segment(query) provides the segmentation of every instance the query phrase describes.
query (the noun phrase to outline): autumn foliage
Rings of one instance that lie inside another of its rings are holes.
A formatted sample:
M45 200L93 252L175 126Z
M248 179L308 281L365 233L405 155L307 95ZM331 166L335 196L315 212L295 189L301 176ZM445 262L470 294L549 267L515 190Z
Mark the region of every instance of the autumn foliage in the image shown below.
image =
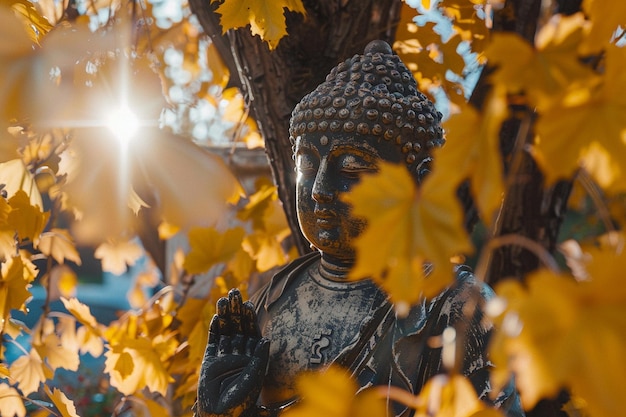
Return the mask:
M285 262L292 256L285 240L289 233L273 184L261 179L247 194L222 159L192 143L229 138L251 146L262 143L239 92L226 87L228 73L183 6L181 16L165 20L156 2L93 2L80 6L50 1L0 0L0 336L0 409L2 416L152 415L157 416L191 415L199 368L216 300L234 286L246 291L250 278ZM623 225L626 220L626 50L623 46L626 7L621 0L584 0L582 11L569 16L545 14L533 44L513 33L490 33L490 12L505 2L473 0L422 1L417 10L405 4L394 48L414 73L420 85L450 112L444 124L448 144L436 152L433 172L418 189L404 168L386 164L342 197L369 226L356 243L357 262L350 275L355 279L372 278L389 294L399 315L422 296L432 297L452 281L450 260L473 255L478 279L489 281L487 263L495 246L515 243L532 249L544 266L520 281L504 280L495 287L498 297L485 308L497 327L489 350L495 366L492 383L497 387L514 375L525 409L564 390L572 396L566 410L573 416L608 417L620 415L620 395L626 372L626 292L620 281L625 265ZM504 198L518 177L514 163L506 171L498 135L514 104L533 109L525 121L534 138L527 148L541 168L548 185L564 179L574 183L569 206L578 222L560 236L561 252L553 253L520 237L476 242L464 227L463 211L456 198L457 187L466 180L486 236L494 235ZM342 417L360 414L384 415L387 396L414 408L417 416L486 417L501 415L482 403L451 362L449 374L435 377L418 396L381 387L356 393L356 384L338 368L302 375L299 387L305 399L288 413L293 416L324 415ZM101 323L76 296L81 247L90 246L105 271L120 275L142 258L149 259L128 293L131 308L109 323ZM287 33L283 11L306 13L301 0L224 0L217 8L223 30L251 30L274 48ZM168 270L158 270L139 241L148 228L164 240L184 234L190 249L173 254ZM487 62L492 67L490 92L480 110L468 103L467 75ZM63 373L79 376L87 357L101 358L102 369L92 393L60 384ZM132 139L108 127L108 113L116 109L134 113L139 133ZM17 319L17 311L27 312L35 284L45 289L43 310L32 326ZM202 108L223 122L210 128L193 119ZM108 399L108 408L93 412L93 393ZM62 312L50 308L55 299L63 305ZM441 13L438 25L427 11ZM423 263L433 266L426 278ZM8 360L8 349L19 352Z

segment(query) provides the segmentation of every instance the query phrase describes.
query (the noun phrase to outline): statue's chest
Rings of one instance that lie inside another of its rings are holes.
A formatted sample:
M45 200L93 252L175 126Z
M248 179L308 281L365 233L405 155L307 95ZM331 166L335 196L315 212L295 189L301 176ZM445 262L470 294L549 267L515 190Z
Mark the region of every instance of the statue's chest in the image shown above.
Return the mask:
M298 283L282 296L280 300L273 305L262 325L263 336L270 339L270 364L265 386L289 391L292 387L296 375L303 370L318 368L333 361L342 350L352 342L358 334L362 321L370 314L378 291L371 282L352 283L348 285L323 284L309 279Z

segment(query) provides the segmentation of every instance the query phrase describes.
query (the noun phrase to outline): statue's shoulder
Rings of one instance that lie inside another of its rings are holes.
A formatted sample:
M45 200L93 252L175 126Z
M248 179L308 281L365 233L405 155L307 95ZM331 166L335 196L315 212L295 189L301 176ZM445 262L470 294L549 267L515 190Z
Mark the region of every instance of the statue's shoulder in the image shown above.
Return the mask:
M312 264L320 259L320 253L316 251L302 256L292 261L277 271L268 283L262 287L252 296L250 300L258 310L262 308L267 309L276 301L278 300L285 290L302 271Z
M466 320L466 305L481 305L495 296L493 290L485 283L477 279L472 270L469 266L458 264L453 267L455 279L452 283L433 298L416 304L410 309L409 313L401 322L401 326L405 335L420 333L427 324L431 327L431 331L442 332L445 327L453 325L460 320Z
M439 321L443 321L448 322L444 325L451 325L455 322L461 320L467 320L467 312L466 305L476 305L477 314L480 314L482 304L496 296L492 289L485 283L477 279L470 267L465 265L454 265L455 281L430 302L427 306L427 310L429 315ZM438 327L444 326L443 323Z

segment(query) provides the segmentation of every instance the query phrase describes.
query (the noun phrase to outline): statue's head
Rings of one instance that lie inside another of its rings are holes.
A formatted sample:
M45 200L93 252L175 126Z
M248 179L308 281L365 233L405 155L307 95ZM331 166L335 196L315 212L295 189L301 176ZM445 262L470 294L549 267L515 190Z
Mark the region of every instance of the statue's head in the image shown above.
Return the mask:
M296 197L299 222L304 236L325 255L341 263L350 264L354 258L354 252L350 243L364 228L363 222L350 216L349 207L338 198L339 194L350 190L364 173L376 171L380 160L404 164L418 184L428 171L433 148L441 146L444 142L441 124L441 115L427 97L418 91L416 82L412 74L384 41L373 41L367 46L363 55L356 55L333 68L325 81L298 103L292 114L290 128L297 173Z

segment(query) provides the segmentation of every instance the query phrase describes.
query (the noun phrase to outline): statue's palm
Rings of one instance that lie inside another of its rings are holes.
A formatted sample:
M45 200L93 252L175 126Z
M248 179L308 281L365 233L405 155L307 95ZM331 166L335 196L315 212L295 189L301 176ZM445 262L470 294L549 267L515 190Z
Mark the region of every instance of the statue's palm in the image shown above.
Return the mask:
M253 305L249 302L243 303L239 290L230 290L228 298L218 299L217 312L211 322L208 342L201 368L198 389L198 400L195 406L195 416L200 417L216 416L225 417L252 416L256 409L256 402L260 392L269 357L269 341L260 337Z

